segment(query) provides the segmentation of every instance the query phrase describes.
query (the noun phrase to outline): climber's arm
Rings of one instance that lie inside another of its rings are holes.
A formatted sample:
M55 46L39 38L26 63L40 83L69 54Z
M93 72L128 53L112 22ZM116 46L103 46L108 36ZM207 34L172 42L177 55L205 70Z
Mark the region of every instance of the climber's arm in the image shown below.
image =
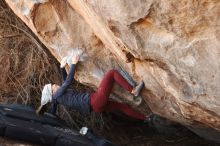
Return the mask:
M61 70L62 82L63 84L66 79L67 75L67 73L65 67L62 67Z
M56 92L53 97L55 99L63 94L68 87L69 87L73 80L75 72L76 64L72 64L71 67L69 74L68 74L66 79L60 87Z
M73 80L75 72L76 64L77 64L79 60L79 56L73 56L72 61L72 63L69 74L68 74L66 79L59 89L58 89L53 97L55 98L53 99L55 99L63 94L68 87L69 87Z

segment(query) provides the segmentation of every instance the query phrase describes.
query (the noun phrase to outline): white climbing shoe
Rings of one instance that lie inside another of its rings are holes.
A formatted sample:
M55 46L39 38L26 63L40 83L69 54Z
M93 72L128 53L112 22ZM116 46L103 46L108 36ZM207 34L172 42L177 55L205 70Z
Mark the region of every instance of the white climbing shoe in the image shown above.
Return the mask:
M142 102L142 97L138 96L134 96L133 99L133 103L137 106L139 106Z
M139 96L141 90L144 86L144 82L142 80L134 89L132 92L134 95L135 96Z

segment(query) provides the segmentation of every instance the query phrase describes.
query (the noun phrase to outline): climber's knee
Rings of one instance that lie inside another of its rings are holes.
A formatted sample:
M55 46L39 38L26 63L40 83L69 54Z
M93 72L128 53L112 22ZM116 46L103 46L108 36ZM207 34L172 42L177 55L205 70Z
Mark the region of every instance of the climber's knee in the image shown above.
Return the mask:
M105 75L106 76L112 76L113 77L115 73L119 72L118 71L114 69L112 69L108 71Z
M109 70L106 74L113 74L118 71L114 69Z

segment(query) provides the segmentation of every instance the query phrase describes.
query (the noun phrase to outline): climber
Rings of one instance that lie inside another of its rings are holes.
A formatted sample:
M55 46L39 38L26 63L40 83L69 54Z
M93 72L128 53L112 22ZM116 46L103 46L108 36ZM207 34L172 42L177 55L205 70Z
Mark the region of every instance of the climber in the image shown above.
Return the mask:
M113 87L113 84L116 83L118 84L135 96L138 96L140 92L144 85L143 81L135 87L133 87L115 70L111 70L106 73L97 90L91 93L87 92L79 92L68 88L73 80L75 69L80 57L79 55L73 55L71 59L71 65L70 70L68 76L64 67L67 63L67 59L66 57L62 59L60 64L62 77L63 79L63 85L59 86L55 84L46 84L43 89L42 94L41 100L41 104L37 111L36 111L38 115L43 115L49 102L52 103L52 113L56 115L57 104L61 104L67 107L70 107L79 111L83 114L88 115L92 111L100 113L104 111L109 112L117 111L118 110L131 117L142 120L146 120L147 116L144 115L137 112L127 105L113 101L109 101L109 97Z

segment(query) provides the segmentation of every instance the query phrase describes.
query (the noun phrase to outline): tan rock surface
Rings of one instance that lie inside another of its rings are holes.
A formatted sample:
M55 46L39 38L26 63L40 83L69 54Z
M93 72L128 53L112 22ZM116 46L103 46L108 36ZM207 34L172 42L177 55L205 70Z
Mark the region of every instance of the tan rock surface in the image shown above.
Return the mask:
M114 68L122 68L128 72L136 81L144 80L146 87L142 94L145 100L149 105L152 111L162 116L181 123L185 125L201 125L211 127L220 131L220 76L219 72L220 64L220 0L180 0L176 1L154 0L137 0L133 1L129 0L61 0L5 0L13 10L30 28L48 48L58 60L69 53L72 49L78 47L83 48L87 56L86 60L80 63L77 69L76 79L82 83L89 85L93 87L97 87L104 73L108 70ZM124 94L119 89L114 92L127 99L125 102L131 98L128 93ZM148 108L144 104L142 108Z

